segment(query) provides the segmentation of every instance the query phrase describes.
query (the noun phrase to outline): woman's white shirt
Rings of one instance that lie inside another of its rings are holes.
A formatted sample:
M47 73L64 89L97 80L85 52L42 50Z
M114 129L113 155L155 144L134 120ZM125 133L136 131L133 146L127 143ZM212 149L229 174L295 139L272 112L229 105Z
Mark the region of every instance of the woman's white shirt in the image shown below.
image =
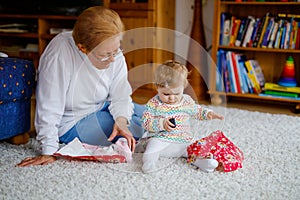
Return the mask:
M38 82L36 90L36 108L35 127L38 133L37 138L41 143L42 147L42 154L47 155L51 155L59 149L58 138L64 134L80 120L90 114L100 109L106 101L110 102L109 109L115 120L119 116L126 117L129 122L133 111L133 106L131 96L132 90L127 78L127 66L123 55L115 59L107 69L100 70L93 66L86 54L82 53L77 47L72 37L72 32L65 32L56 36L48 45L41 57L37 74Z

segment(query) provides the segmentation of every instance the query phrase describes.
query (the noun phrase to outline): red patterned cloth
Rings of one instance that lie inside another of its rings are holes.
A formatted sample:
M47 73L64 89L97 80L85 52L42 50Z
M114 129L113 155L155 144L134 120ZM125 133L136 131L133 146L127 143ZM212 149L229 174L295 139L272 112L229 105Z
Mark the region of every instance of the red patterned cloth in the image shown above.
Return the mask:
M236 146L226 137L222 131L218 130L213 132L208 136L196 141L190 145L187 149L188 155L188 163L193 163L198 157L203 158L212 157L217 160L221 165L222 163L222 168L224 172L228 172L236 170L239 168L242 168L242 162L244 159L243 152Z

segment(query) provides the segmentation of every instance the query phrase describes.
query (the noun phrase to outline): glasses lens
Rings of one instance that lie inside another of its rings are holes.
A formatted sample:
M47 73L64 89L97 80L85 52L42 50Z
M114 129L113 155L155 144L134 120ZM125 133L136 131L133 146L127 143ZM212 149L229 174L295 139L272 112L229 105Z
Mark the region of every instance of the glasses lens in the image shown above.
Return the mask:
M104 62L108 60L113 56L115 59L119 54L120 56L121 51L122 53L123 51L124 50L119 48L117 51L118 52L112 53L109 55L105 57L100 59L100 61Z

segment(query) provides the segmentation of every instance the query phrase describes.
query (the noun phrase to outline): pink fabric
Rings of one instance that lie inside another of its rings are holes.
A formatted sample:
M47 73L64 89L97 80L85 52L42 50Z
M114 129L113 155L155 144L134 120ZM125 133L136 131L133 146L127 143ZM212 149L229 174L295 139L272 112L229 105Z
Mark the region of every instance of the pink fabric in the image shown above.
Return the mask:
M239 168L242 168L242 162L244 159L243 152L236 146L226 137L222 131L218 130L205 137L196 141L187 148L188 156L188 163L194 162L198 157L203 158L213 157L215 159L223 166L223 171L228 172L236 170Z
M120 163L131 162L132 160L132 153L129 148L127 144L126 140L119 139L116 143L108 147L106 147L91 145L85 143L81 143L76 137L75 139L62 148L53 155L57 156L72 159L96 161L110 163Z

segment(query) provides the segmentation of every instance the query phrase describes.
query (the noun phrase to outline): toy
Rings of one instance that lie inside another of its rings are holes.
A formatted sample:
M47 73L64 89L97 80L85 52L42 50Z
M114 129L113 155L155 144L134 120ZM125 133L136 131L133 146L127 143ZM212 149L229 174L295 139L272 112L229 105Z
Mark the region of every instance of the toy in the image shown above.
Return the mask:
M294 60L292 56L289 56L287 60L286 61L283 71L280 78L278 82L279 85L286 87L296 87L297 85L296 79L295 76L295 71Z
M170 118L169 121L174 125L170 127L174 128L176 127L176 125L175 118Z

